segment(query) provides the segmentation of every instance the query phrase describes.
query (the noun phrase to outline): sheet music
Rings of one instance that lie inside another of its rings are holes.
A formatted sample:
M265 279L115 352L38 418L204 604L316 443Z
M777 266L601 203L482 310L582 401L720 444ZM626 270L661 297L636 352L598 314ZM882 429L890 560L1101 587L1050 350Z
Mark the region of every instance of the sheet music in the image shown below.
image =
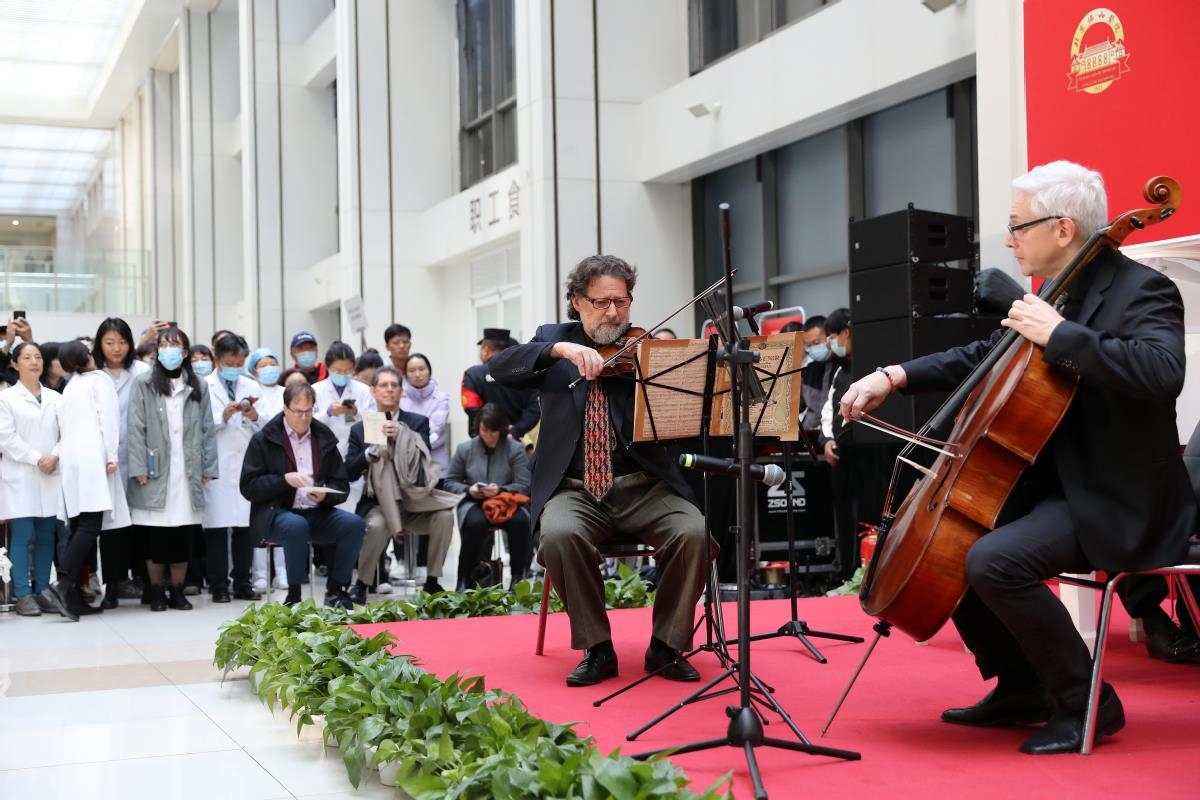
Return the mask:
M697 437L700 433L704 401L703 395L708 367L708 340L661 340L647 339L638 344L639 383L635 390L634 426L633 439L637 442Z
M804 357L802 333L798 332L749 337L749 346L760 353L760 361L754 365L765 392L765 401L752 403L750 409L750 423L755 436L774 437L784 441L795 441L799 439L799 418L801 407L801 374L799 369ZM717 400L710 428L710 436L733 436L735 427L731 415L731 403L728 370L718 367L716 385Z
M383 431L383 425L387 420L385 413L377 411L363 411L363 431L365 444L387 444L387 438Z

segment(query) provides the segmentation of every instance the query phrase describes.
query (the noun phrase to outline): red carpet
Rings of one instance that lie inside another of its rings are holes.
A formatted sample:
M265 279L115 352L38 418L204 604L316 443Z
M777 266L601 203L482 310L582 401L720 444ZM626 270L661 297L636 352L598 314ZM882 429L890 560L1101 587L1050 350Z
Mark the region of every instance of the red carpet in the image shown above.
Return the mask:
M970 800L1139 796L1169 798L1196 796L1197 743L1200 739L1200 667L1155 663L1125 634L1127 619L1115 619L1106 662L1106 678L1115 685L1126 709L1127 727L1105 740L1092 756L1030 757L1016 750L1033 729L968 729L939 722L941 708L973 703L987 691L951 625L922 647L898 632L881 641L827 737L819 731L866 646L813 639L830 661L819 665L797 641L780 639L754 644L751 665L814 744L859 751L863 760L855 762L765 748L756 751L771 798L926 797L937 791L948 797L970 793ZM624 737L699 686L654 679L597 709L591 702L641 674L641 660L649 635L650 610L610 611L622 678L591 689L568 689L562 681L580 657L570 649L566 615L550 615L545 656L533 655L537 618L526 616L356 626L365 636L390 628L400 640L395 652L415 655L425 667L442 676L458 673L486 675L488 686L518 695L536 715L559 722L577 721L576 731L594 736L602 749L636 753L725 735L725 705L738 702L736 693L687 707L630 743ZM738 748L724 747L675 757L699 790L726 771L733 770L737 799L753 797L744 756ZM859 611L856 598L817 598L800 601L800 616L813 628L871 637L871 621ZM759 601L752 604L753 632L771 632L788 619L787 601ZM720 672L715 657L706 653L693 660L705 682ZM767 736L795 739L778 718L770 715ZM726 621L733 636L736 608L726 605Z

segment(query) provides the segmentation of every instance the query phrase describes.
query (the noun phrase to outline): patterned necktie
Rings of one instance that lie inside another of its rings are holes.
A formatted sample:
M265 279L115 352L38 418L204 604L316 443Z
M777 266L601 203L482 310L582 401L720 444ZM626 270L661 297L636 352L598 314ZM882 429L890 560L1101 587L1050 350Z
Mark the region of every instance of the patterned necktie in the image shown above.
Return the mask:
M608 410L607 395L599 379L589 381L584 420L584 486L598 500L602 499L610 489L613 481L611 460L612 442L612 435Z

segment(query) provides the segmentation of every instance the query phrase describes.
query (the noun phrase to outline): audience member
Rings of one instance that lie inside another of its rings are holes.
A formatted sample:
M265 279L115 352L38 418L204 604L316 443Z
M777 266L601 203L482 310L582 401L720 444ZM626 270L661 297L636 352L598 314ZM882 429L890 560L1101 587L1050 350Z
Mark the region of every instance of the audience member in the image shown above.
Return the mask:
M449 396L438 385L432 374L430 362L426 356L418 353L408 357L400 409L426 417L429 421L429 444L432 458L445 470L449 465L448 419L449 409Z
M408 355L411 348L412 337L411 330L406 326L394 322L386 328L384 334L384 340L391 364L403 377L406 368Z
M137 346L135 351L137 360L142 362L149 366L153 366L157 356L157 344L151 340L151 342L142 341Z
M662 340L673 340L678 338L673 329L666 327L657 329L652 335L652 338Z
M378 351L373 348L368 348L359 357L355 362L354 371L354 379L368 386L372 385L374 372L378 368L383 366L383 360Z
M310 385L326 379L328 376L326 363L318 361L318 345L316 337L308 332L300 332L294 336L291 343L290 354L293 360L292 369L300 371Z
M214 368L215 356L213 350L202 344L195 344L190 347L187 355L191 363L193 371L197 377L203 380L213 373Z
M252 437L243 462L239 483L242 495L251 502L250 524L252 539L276 542L284 547L289 583L285 604L297 604L301 598L301 577L308 573L308 544L333 543L336 553L326 586L325 605L349 609L354 606L346 591L363 541L364 523L360 518L335 507L350 489L345 466L338 449L337 439L329 427L313 419L315 394L308 382L291 384L284 391L284 412L269 421Z
M537 425L541 414L537 390L511 387L498 382L492 377L490 365L492 358L509 347L517 344L507 329L485 328L478 344L481 363L468 368L463 375L461 393L462 406L468 417L468 430L474 437L478 428L476 418L481 408L488 403L496 403L512 422L510 430L512 437L519 440Z

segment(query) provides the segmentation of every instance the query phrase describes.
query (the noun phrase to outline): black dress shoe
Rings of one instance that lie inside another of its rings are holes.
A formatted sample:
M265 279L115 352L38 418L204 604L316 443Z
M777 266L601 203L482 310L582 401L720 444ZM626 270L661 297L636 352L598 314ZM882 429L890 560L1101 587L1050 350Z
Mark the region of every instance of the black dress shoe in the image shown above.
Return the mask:
M61 581L56 584L51 584L40 593L41 597L61 615L74 622L78 622L80 617L76 610L72 608L68 601L67 588Z
M149 589L149 604L151 612L163 612L167 610L167 602L165 590L162 586L151 586Z
M645 671L673 681L688 682L695 682L700 680L700 676L696 669L686 661L680 658L679 653L665 645L653 641L646 651L644 665Z
M262 594L256 591L250 586L244 586L233 589L233 598L238 600L253 601L258 601L262 599Z
M367 595L368 591L366 585L361 581L357 581L354 586L350 588L347 594L353 604L360 605L365 605L367 601Z
M1162 660L1168 663L1200 663L1200 639L1188 635L1173 625L1151 632L1147 630L1146 645L1149 656L1154 659Z
M1053 709L1042 687L1013 690L1003 690L998 686L976 704L967 707L946 709L941 716L942 721L954 724L979 727L1014 726L1045 722L1051 718Z
M105 594L100 604L100 609L107 610L115 609L118 605L118 593L114 587L111 591L106 588Z
M353 610L354 604L347 592L339 590L333 593L326 593L324 599L324 604L326 607L335 608L346 610Z
M186 590L184 586L176 584L168 591L168 604L169 608L177 610L192 610L193 606L187 599L186 594Z
M616 654L611 645L607 648L593 648L585 651L585 656L576 668L566 677L566 686L573 687L590 686L618 675L618 663Z
M1083 744L1085 711L1065 713L1056 713L1043 728L1023 742L1019 749L1025 754L1044 755L1080 752ZM1104 736L1115 733L1125 726L1123 707L1111 685L1105 684L1102 689L1096 724L1096 744Z
M232 600L232 595L227 588L221 588L212 590L211 598L213 603L230 603Z

